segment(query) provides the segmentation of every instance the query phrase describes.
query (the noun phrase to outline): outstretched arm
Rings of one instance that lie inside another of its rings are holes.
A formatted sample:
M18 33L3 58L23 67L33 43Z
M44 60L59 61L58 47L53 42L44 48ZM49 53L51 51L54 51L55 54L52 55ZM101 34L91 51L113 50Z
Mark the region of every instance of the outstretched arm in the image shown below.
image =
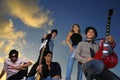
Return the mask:
M0 80L2 78L5 73L5 71L3 69L0 75Z
M15 66L9 65L12 67L8 69L12 69L19 70L24 70L24 69L32 64L33 63L29 61L29 62L22 64L24 65L19 66Z

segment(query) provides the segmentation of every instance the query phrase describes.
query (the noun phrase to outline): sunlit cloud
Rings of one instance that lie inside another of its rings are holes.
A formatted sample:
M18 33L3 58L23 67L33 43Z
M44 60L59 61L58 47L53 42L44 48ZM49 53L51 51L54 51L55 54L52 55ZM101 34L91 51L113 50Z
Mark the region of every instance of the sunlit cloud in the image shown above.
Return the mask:
M4 41L0 41L0 48L2 48L4 44Z
M44 11L43 8L43 7L38 6L38 1L32 0L4 0L4 4L6 5L4 5L7 10L9 14L10 15L15 17L19 19L25 24L31 27L38 28L44 27L42 26L45 24L49 26L52 26L53 24L53 19L50 18L50 16L51 12L48 10Z
M49 27L47 26L52 26L54 20L50 18L50 16L51 12L48 10L44 11L42 6L38 6L38 1L40 0L28 0L30 1L26 0L1 0L0 7L0 47L1 51L6 52L4 53L8 53L11 50L9 49L15 48L20 49L18 48L23 46L23 44L27 44L26 40L24 38L26 33L22 31L15 30L14 21L13 21L9 19L12 15L15 18L20 19L25 25L36 28L41 28L42 26L44 30L49 33L50 31Z
M5 58L6 57L1 57L0 59L0 63L3 63Z
M8 20L4 18L3 17L1 21L0 19L0 50L4 51L3 52L7 53L11 50L9 49L15 48L16 44L18 45L22 45L20 44L17 43L20 42L23 44L25 43L25 41L21 42L24 38L25 34L25 32L20 31L16 31L13 24L12 20Z

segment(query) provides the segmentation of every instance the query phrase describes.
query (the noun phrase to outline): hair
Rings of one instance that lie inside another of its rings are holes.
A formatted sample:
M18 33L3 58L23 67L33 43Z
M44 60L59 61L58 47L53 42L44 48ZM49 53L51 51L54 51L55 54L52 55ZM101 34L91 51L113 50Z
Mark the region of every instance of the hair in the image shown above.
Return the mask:
M14 53L17 58L18 56L18 51L14 49L10 51L9 54L9 58L11 58Z
M45 57L48 53L49 54L53 55L52 52L47 50L48 51L45 51L44 55Z
M57 29L53 29L49 35L48 33L46 39L49 40L50 40L52 36L52 32L53 34L55 32L57 36L58 32Z
M58 33L57 29L53 29L51 32L51 34L55 32L57 35Z
M85 36L87 34L90 29L92 29L94 31L95 35L94 39L95 38L96 38L98 34L96 29L94 27L90 26L86 28L85 31Z
M80 27L78 24L73 24L72 27L71 32L75 32L74 31L73 29L75 25L78 27L78 33L80 33L81 32Z

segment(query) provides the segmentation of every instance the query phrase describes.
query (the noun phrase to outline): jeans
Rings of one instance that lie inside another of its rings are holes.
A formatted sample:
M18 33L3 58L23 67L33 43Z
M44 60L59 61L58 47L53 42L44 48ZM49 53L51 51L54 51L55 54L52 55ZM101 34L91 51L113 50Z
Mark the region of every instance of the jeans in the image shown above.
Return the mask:
M77 80L82 80L82 63L79 63L78 61L78 73Z
M44 79L40 79L43 80L61 80L58 78L51 78L51 76L48 76L48 77Z
M87 79L88 80L92 80L96 77L95 76L100 74L100 72L101 74L104 69L104 63L102 61L98 60L92 60L88 62L87 61L84 65L83 63L83 70Z
M73 65L75 61L75 56L74 58L75 53L75 49L74 51L71 51L70 56L68 60L66 72L66 80L70 80L71 79L71 75L73 67ZM77 80L82 80L82 75L81 64L78 64L78 75ZM76 46L73 47L76 48Z
M37 78L34 76L30 77L29 77L25 80L35 80Z
M47 78L43 78L40 80L59 80L61 79L55 78L51 78L49 75ZM34 77L31 77L27 78L27 80L36 80L36 78Z

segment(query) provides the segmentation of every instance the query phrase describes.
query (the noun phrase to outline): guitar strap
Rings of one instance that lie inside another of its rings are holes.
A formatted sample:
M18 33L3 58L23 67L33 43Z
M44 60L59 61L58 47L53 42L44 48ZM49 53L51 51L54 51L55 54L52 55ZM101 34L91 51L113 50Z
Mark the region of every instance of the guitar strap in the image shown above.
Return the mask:
M92 50L94 49L90 47L90 53L92 58L94 58L95 54L94 50Z
M85 40L87 41L84 41L90 43L90 47L89 45L91 57L94 58L95 54L95 52L92 46L93 46L94 41L90 42L92 41Z

